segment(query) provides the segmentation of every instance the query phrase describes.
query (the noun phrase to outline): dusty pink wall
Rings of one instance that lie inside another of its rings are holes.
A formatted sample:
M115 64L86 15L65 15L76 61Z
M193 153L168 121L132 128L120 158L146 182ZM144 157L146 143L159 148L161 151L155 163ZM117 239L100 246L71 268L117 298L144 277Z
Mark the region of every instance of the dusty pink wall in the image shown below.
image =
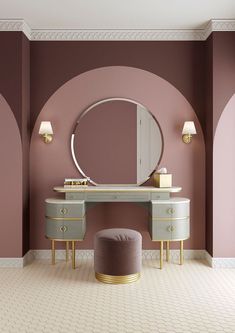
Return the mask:
M118 101L116 100L103 103L97 106L85 114L76 127L74 144L75 150L75 154L81 168L86 175L99 184L121 184L136 183L137 175L137 105L133 103L125 101Z
M44 237L44 202L45 198L57 195L53 192L53 187L62 184L65 177L76 177L80 175L73 163L70 150L70 138L74 124L80 113L90 105L100 100L111 97L120 97L132 99L146 106L156 117L162 129L164 141L164 151L161 166L166 166L173 175L173 184L182 186L183 190L179 195L191 198L191 238L185 243L185 248L196 249L205 249L205 151L202 131L196 115L191 106L180 92L165 80L147 71L129 67L116 66L96 69L80 75L69 81L54 93L44 106L36 122L32 135L30 156L31 212L31 248L38 249L49 248L50 244ZM152 249L157 247L156 243L151 242L147 229L147 213L144 207L136 206L130 203L99 204L88 212L88 230L84 241L78 245L82 248L92 248L94 232L102 228L119 225L129 227L134 227L142 233L143 239L143 248ZM43 143L38 134L39 125L42 120L51 120L54 128L54 140L49 146ZM198 134L193 139L192 144L188 145L182 143L181 134L183 123L187 120L194 120Z
M215 133L214 144L214 151L213 161L214 169L213 175L214 197L213 214L214 218L213 231L213 257L235 257L235 213L234 206L235 202L234 199L235 177L234 178L235 162L234 135L235 131L235 93L226 106L221 116Z
M9 106L1 94L0 96L0 131L1 135L0 146L0 157L1 155L0 172L1 195L0 206L1 213L0 222L0 257L22 257L22 150L19 129L14 116Z

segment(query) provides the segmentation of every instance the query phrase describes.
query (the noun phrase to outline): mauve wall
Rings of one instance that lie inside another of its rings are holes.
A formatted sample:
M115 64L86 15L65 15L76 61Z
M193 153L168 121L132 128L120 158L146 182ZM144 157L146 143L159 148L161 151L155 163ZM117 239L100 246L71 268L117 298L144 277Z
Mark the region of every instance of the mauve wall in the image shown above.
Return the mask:
M230 99L235 92L235 32L215 32L212 34L213 42L213 134L215 134L216 128L222 113Z
M108 66L129 66L145 70L160 76L178 89L185 97L193 107L201 123L203 129L205 129L205 97L206 93L205 86L206 61L205 56L205 42L176 42L172 41L168 42L88 42L46 42L31 42L30 56L31 66L31 128L34 128L36 118L49 98L65 83L78 75L93 69ZM104 220L104 216L111 205L106 204L103 210L102 205L98 205L95 210L89 211L89 217L94 213L98 222L97 214L99 210L100 221ZM91 103L103 98L108 97L104 92L102 95L94 96L93 100L89 101L80 106L82 111ZM61 178L78 174L73 166L73 173L61 171ZM97 83L93 83L85 88L92 93L97 89ZM204 225L204 202L198 210L203 216L199 223ZM205 237L205 231L203 226L198 239L200 244L205 242L200 240ZM48 184L48 187L53 187L60 179L51 179ZM45 193L41 200L46 196L55 194L52 191ZM144 222L146 217L146 212L141 209ZM148 87L144 86L143 89L148 95ZM43 242L48 246L45 240L38 240L38 244ZM33 246L37 246L34 235ZM127 212L137 213L130 208ZM200 195L201 200L204 201L204 194ZM121 87L123 83L120 79L119 83ZM195 174L192 178L192 182L194 183ZM67 148L69 152L69 143L67 143ZM202 185L202 193L204 188L204 182ZM153 107L157 110L157 104ZM95 225L99 228L99 222ZM194 190L196 194L199 189ZM200 183L195 182L199 187ZM195 243L195 238L191 243ZM45 117L49 118L47 113ZM165 99L169 99L168 95ZM191 185L191 178L189 182ZM32 234L36 232L35 229Z
M4 140L6 150L9 144L9 151L17 156L22 155L21 177L22 185L21 189L22 191L21 201L16 203L16 207L14 207L12 199L9 194L6 198L3 191L4 203L7 198L7 207L12 209L18 211L18 204L22 205L22 216L18 217L22 220L20 233L21 241L21 247L17 247L17 251L14 256L20 257L29 250L29 245L29 162L29 143L30 139L29 126L29 120L30 110L29 106L30 94L29 88L30 66L30 44L28 40L22 32L0 32L0 44L1 48L0 57L0 93L5 99L9 105L12 114L16 121L16 125L14 129L17 133L13 133L9 128L8 133L13 137L19 137L19 142L13 147L9 139ZM8 235L8 246L4 251L4 256L12 256L12 249L14 249L18 241L18 235ZM0 163L0 174L6 176L6 168ZM8 168L9 172L12 171L11 161L8 159L9 164ZM4 221L0 226L4 234ZM16 168L14 173L19 174ZM16 236L17 242L14 241ZM17 163L14 167L17 168ZM18 223L16 229L18 228Z
M205 73L206 75L205 80L206 86L205 93L205 113L206 127L205 134L206 156L206 249L212 256L213 252L213 38L211 34L206 42L206 69Z
M23 32L0 32L0 43L1 47L0 58L0 92L4 97L8 103L14 115L18 125L21 133L21 127L22 123L21 116L22 118L21 107L21 85L22 61L21 63L22 58L21 54L22 38Z
M167 81L149 72L134 68L114 66L89 71L76 77L65 84L52 95L42 109L34 128L31 141L30 155L31 215L31 248L38 249L49 248L50 244L44 237L44 199L55 195L53 186L62 184L64 177L75 177L79 175L73 163L70 150L70 139L74 124L80 113L90 105L102 99L113 97L122 97L134 100L146 106L158 120L163 133L164 141L164 151L161 165L167 167L173 175L173 183L184 188L180 195L191 198L191 237L186 243L186 248L201 249L205 247L205 152L203 136L200 124L194 111L183 95ZM143 248L156 248L156 244L151 241L147 229L147 212L144 207L139 206L128 203L112 203L98 205L90 210L87 219L88 223L86 239L78 245L82 248L92 248L94 231L107 227L123 226L137 229L143 234ZM41 120L52 120L55 134L53 143L46 146L38 136L38 130ZM185 145L181 139L182 126L185 120L195 120L198 133L191 145Z
M4 96L14 115L20 130L23 150L23 216L23 253L27 252L29 237L29 226L27 218L28 211L28 174L29 114L31 118L31 131L34 127L36 118L49 98L65 83L76 76L96 68L107 66L127 66L134 67L148 71L158 75L173 85L182 93L192 106L198 117L206 135L207 175L206 179L207 195L207 224L206 228L207 244L207 250L213 255L213 217L213 188L213 138L217 124L226 105L235 91L234 73L235 69L235 32L215 32L204 42L83 42L29 42L22 32L0 32L0 43L1 47L0 60L0 93ZM99 206L90 211L89 215L95 214L96 219L102 221L109 219L110 214L116 210L113 205ZM223 248L219 247L219 253L215 245L214 250L217 256L228 255L226 242ZM4 255L10 256L15 242L13 238ZM22 249L18 248L16 256L22 256ZM136 214L137 210L128 209L129 214ZM12 205L12 199L8 197L7 205ZM5 169L0 167L0 173L4 175ZM14 148L17 155L22 153ZM29 87L29 74L31 79L30 88ZM29 101L31 97L31 105L29 109Z
M98 184L136 184L137 180L137 105L127 101L119 101L109 101L96 106L91 110L85 114L76 126L74 143L75 153L79 165L85 174Z
M31 128L33 128L37 117L46 102L54 92L69 80L78 75L87 71L98 68L108 66L127 66L142 69L153 73L168 81L182 93L192 106L196 113L200 121L202 128L205 129L205 89L206 85L205 78L206 71L205 52L205 42L195 41L129 41L55 41L51 42L47 41L32 41L30 45L31 79Z
M0 206L1 211L0 224L0 257L22 257L22 151L20 133L12 111L4 98L0 94L0 131L1 135L0 146L0 157L1 155L0 172L1 195Z
M22 241L23 255L29 250L29 229L30 225L29 220L29 157L30 135L30 44L27 38L22 33L21 66L21 82L22 86L21 91L21 115L22 113L21 122L21 137L22 143L23 165L23 190L23 237Z

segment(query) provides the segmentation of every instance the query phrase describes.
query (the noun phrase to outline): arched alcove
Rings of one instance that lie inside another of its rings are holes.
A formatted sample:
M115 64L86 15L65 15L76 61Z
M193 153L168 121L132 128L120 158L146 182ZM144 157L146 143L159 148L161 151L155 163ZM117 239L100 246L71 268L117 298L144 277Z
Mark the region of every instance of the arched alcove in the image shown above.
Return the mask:
M0 154L1 158L0 167L1 200L0 205L1 209L0 228L1 229L0 236L0 257L22 257L22 150L20 132L12 111L3 96L0 94L0 131L1 135L0 146Z
M213 257L235 257L235 243L234 239L235 231L235 222L234 197L235 179L234 175L235 167L235 147L234 143L235 141L234 137L235 129L235 93L229 101L222 113L215 132L213 154Z
M51 96L41 111L35 124L32 136L30 152L31 220L31 249L47 249L50 245L44 236L44 198L54 196L53 187L57 185L61 185L65 177L79 177L78 171L73 163L70 148L70 137L78 115L90 105L102 99L113 97L121 97L134 100L142 104L150 110L159 122L164 138L164 151L161 166L166 166L173 175L173 184L183 186L183 191L179 195L191 198L191 237L184 246L191 249L205 249L205 148L201 126L192 107L181 93L167 81L152 73L135 68L118 66L113 66L91 70L76 77L66 83ZM143 247L148 249L156 248L156 244L152 242L148 233L147 214L143 207L134 206L128 203L114 204L106 204L106 209L102 210L101 206L96 207L88 213L88 226L85 240L79 244L81 248L92 248L94 232L100 228L117 226L121 218L121 226L131 227L141 231L143 238ZM55 135L53 141L50 145L45 145L37 134L41 120L48 120L52 122ZM181 137L182 127L185 120L193 120L196 125L198 134L193 138L193 142L189 145L183 144Z

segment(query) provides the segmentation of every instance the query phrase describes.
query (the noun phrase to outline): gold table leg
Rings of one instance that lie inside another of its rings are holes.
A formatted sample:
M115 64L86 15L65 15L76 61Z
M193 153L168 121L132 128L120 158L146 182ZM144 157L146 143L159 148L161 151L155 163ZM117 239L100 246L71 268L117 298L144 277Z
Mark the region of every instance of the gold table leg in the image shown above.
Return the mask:
M52 258L52 265L55 265L55 240L52 240L51 243Z
M69 241L66 241L66 262L68 262L69 258Z
M182 265L184 260L183 247L183 241L184 240L180 241L180 265Z
M72 268L75 269L75 241L72 241Z
M170 254L170 241L167 241L166 254L166 261L169 262Z
M163 267L163 241L160 241L160 269L164 268Z

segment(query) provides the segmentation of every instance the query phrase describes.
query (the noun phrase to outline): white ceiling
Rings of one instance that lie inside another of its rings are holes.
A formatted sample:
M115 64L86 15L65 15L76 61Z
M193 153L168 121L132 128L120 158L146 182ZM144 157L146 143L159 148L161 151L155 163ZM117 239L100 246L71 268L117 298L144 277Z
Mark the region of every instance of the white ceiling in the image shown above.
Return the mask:
M204 28L210 19L235 19L235 0L132 0L31 0L0 0L0 19L24 19L31 29L199 29Z

